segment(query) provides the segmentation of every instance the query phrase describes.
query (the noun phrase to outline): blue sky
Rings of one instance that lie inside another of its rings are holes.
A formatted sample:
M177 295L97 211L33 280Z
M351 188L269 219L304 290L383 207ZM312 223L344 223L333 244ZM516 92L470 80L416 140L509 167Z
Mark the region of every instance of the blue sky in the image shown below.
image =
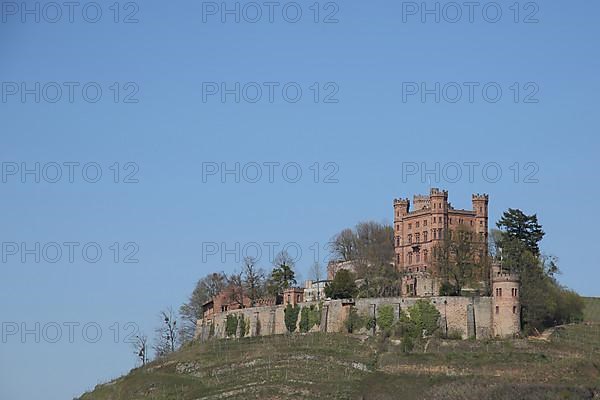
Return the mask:
M159 310L171 305L176 308L188 297L198 278L214 270L234 271L242 249L291 246L303 250L297 266L304 279L316 253L336 232L366 219L391 222L393 198L428 192L430 185L448 189L455 208L470 208L471 193L489 193L492 222L509 206L537 214L546 232L542 250L559 258L563 283L586 295L597 295L600 275L594 255L597 215L597 120L599 81L597 2L519 4L518 24L510 2L497 2L503 14L494 24L496 6L483 2L474 12L474 23L469 22L467 8L456 23L450 2L440 2L440 23L431 15L406 15L414 4L390 1L319 3L318 24L310 2L298 2L303 17L293 24L295 6L282 1L269 22L266 6L258 23L244 22L255 15L247 2L240 3L240 24L230 15L203 15L203 3L183 1L176 3L119 3L118 24L110 2L98 2L103 14L95 24L83 19L94 20L95 7L81 2L70 23L66 7L60 19L46 2L39 3L40 23L31 14L22 22L20 4L3 6L0 28L1 124L0 159L4 174L0 187L2 260L0 286L2 333L0 344L0 397L14 399L69 399L131 369L136 363L126 339L132 324L152 337ZM206 92L224 82L229 90L240 82L239 98ZM405 90L423 85L431 92L424 97ZM23 168L33 169L39 163L40 183L33 174L21 176ZM439 162L439 173L422 178L420 169L435 169ZM220 176L221 168L234 169L238 163L240 173ZM217 243L218 253L206 255L207 244ZM69 261L67 242L74 242L73 262ZM469 180L467 164L476 166L474 178ZM56 165L61 166L62 177L54 184ZM469 101L467 86L475 87L473 101ZM303 91L297 102L291 102L298 87ZM218 166L217 175L206 175L208 168ZM263 175L253 184L257 164ZM69 164L74 169L73 182L68 181ZM402 175L416 165L417 175ZM497 87L503 95L492 103ZM72 103L69 99L68 85L74 88ZM464 175L455 180L457 164ZM272 182L268 178L269 164L274 170ZM103 94L93 103L98 86ZM59 325L62 336L52 341ZM268 86L275 88L270 102ZM270 267L265 256L260 265Z

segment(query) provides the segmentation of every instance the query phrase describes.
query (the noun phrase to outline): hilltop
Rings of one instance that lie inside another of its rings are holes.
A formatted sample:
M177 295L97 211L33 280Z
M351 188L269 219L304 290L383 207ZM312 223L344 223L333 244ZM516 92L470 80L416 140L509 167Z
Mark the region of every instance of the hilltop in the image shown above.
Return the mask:
M556 328L548 341L525 339L474 341L433 339L424 347L406 355L394 341L338 334L281 335L230 340L215 340L204 343L191 343L169 356L132 371L127 375L107 384L97 386L95 390L82 396L80 400L153 399L283 399L290 398L313 399L465 399L600 399L600 299L587 298L586 322Z

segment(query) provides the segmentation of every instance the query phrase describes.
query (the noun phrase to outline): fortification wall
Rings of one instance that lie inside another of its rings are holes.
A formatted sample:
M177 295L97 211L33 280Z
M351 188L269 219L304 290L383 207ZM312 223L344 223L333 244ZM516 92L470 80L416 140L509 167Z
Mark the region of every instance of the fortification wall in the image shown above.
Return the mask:
M472 337L482 339L494 336L493 321L493 306L491 297L430 297L425 300L430 301L440 312L440 326L443 332L457 333L464 339ZM243 317L249 328L246 336L262 336L286 333L284 305L278 305L229 311L215 315L212 320L198 320L196 332L196 337L201 340L206 340L210 337L223 338L227 337L226 330L227 315L235 314L238 318ZM312 327L310 331L333 332L344 332L344 323L351 308L355 307L359 315L367 317L376 315L381 305L391 305L395 311L395 318L398 319L401 310L406 311L422 298L397 298L369 298L353 300L336 300L326 301L321 304L321 321L320 325ZM320 306L317 302L301 303L301 307ZM236 336L242 336L238 329ZM300 314L296 323L299 324Z
M441 317L440 322L440 326L443 331L459 333L463 339L474 337L478 339L488 338L493 335L492 328L492 299L488 297L428 297L427 300L431 302L440 313ZM407 312L409 308L423 298L372 298L358 299L355 305L360 315L377 316L378 309L383 305L391 305L395 311L394 315L396 320L399 318L401 310Z

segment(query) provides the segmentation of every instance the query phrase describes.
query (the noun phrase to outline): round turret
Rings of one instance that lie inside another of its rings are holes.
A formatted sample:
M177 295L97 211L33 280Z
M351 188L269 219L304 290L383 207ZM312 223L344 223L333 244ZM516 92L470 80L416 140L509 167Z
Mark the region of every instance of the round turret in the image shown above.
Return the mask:
M492 308L493 330L494 336L503 337L513 337L520 332L520 280L517 275L503 272L498 269L493 272L492 281Z

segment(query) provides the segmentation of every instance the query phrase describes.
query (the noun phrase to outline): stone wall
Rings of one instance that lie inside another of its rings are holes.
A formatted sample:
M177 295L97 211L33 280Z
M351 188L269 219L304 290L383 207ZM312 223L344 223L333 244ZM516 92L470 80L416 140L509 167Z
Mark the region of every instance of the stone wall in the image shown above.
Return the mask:
M479 339L488 338L494 336L493 321L493 306L491 297L431 297L426 299L434 305L440 313L440 326L443 331L454 332L458 334L464 339L471 337ZM212 335L217 338L223 338L227 337L225 328L227 315L234 314L239 317L243 316L250 325L248 336L283 334L287 332L284 319L284 305L249 308L221 313L216 315L213 319L199 320L197 324L196 337L202 340L208 339ZM359 314L366 317L376 315L380 306L388 304L394 306L396 319L400 316L400 309L405 311L422 298L367 298L354 300L336 300L326 301L321 304L321 322L319 326L312 327L311 331L331 332L344 332L344 323L351 308L355 307ZM318 302L304 302L301 307L319 306ZM298 324L301 319L299 313Z

